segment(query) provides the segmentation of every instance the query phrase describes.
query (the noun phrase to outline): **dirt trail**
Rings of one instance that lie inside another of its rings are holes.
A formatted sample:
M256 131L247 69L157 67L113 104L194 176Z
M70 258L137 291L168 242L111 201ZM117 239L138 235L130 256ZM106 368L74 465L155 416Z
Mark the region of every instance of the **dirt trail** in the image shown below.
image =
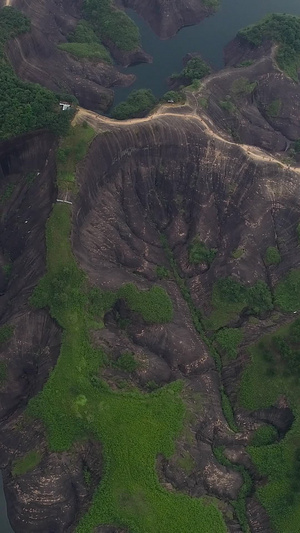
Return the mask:
M192 93L187 93L187 103L183 106L174 106L172 111L169 106L163 105L156 109L153 114L143 118L132 119L119 121L100 115L96 113L79 107L72 123L75 124L85 121L93 127L97 131L102 132L108 129L121 129L125 127L141 124L153 121L163 117L175 117L185 121L196 121L201 124L203 131L210 137L228 145L236 146L245 152L248 158L265 163L273 163L277 164L281 167L293 172L300 174L300 168L292 167L282 162L270 154L259 148L244 144L239 144L232 141L223 136L216 129L209 117L205 116L200 116L197 111L198 105L196 96ZM192 99L194 99L194 105L190 104ZM177 112L180 108L182 112Z

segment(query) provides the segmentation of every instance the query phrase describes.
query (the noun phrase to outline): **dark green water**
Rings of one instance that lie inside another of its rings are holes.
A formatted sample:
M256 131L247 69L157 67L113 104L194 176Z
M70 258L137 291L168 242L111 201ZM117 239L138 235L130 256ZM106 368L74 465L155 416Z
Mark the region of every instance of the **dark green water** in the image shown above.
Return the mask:
M153 56L153 64L143 64L127 68L124 72L133 73L137 76L137 81L129 88L120 88L115 90L115 103L123 101L132 90L142 88L150 88L158 98L167 91L166 78L175 72L179 72L182 68L182 59L188 52L200 52L203 58L209 62L216 69L223 67L223 47L236 36L237 31L249 24L254 23L267 14L274 12L300 15L300 0L221 0L222 6L216 14L206 19L196 26L183 28L173 39L161 41L152 31L144 20L131 10L126 11L139 26L142 39L142 43L144 50Z
M1 470L0 472L0 532L3 533L13 533L13 530L8 520L7 515L6 506L6 502L3 487Z

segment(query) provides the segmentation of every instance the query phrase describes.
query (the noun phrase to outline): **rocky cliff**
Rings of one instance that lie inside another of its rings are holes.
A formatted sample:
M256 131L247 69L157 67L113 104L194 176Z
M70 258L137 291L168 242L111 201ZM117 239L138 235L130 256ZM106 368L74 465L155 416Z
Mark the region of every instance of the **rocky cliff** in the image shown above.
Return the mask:
M270 55L242 70L231 68L209 77L195 94L189 93L187 105L163 107L150 117L120 123L80 110L76 120L91 123L98 133L77 173L79 192L74 202L72 243L75 256L91 284L103 289L117 290L123 283L132 282L141 289L149 289L154 282L165 288L173 301L174 319L168 324L147 324L120 299L105 316L103 328L94 332L93 342L115 357L125 351L133 352L145 363L132 377L133 384L144 392L151 381L160 386L180 378L185 384L185 403L194 414L189 428L191 439L178 439L175 456L168 460L158 456L157 465L161 483L169 490L180 490L197 497L207 495L221 499L229 532L242 531L230 503L238 494L243 482L241 472L219 463L214 453L214 447L224 446L227 456L250 472L255 484L262 482L244 449L260 421L267 421L277 427L282 437L294 419L286 404L252 415L236 408L238 432L232 431L224 414L220 392L223 386L236 407L236 384L248 357L246 353L219 373L206 343L195 329L190 309L197 308L205 318L212 312L211 294L214 281L232 275L247 285L263 279L272 291L275 283L292 268L299 267L300 253L296 233L300 210L299 169L290 167L278 154L298 133L299 126L294 106L298 101L295 85L278 72ZM9 504L9 513L16 533L40 531L55 533L74 531L79 518L88 507L93 492L102 477L101 445L92 441L77 446L69 453L55 454L48 451L43 426L30 422L22 415L29 399L41 390L58 357L62 333L46 311L33 311L27 300L45 269L45 223L55 199L55 141L44 132L3 144L0 148L0 165L4 185L16 182L16 189L3 207L1 239L2 265L10 255L12 274L9 281L2 279L1 324L10 323L15 327L13 338L1 347L0 358L8 364L8 378L1 392L1 430L0 457ZM271 529L267 515L252 493L247 496L247 517L252 531L268 533ZM191 295L192 304L188 304L175 277L160 281L156 267L171 267L161 239L162 234ZM12 461L37 446L42 451L42 460L32 472L12 477ZM196 236L218 252L211 265L191 264L188 258L189 249ZM247 316L242 317L245 334L243 348L275 325L268 313L253 324ZM287 119L275 122L264 118L263 111L277 89L281 94ZM268 266L264 260L266 248L277 244L282 259L279 265ZM250 92L232 93L232 84L241 77L251 84L256 81ZM186 472L176 460L187 451L194 459L192 471ZM228 116L219 104L228 94L233 99L234 117ZM238 143L228 126L230 120L236 120L235 112L241 117ZM108 368L103 375L108 383L113 383L118 371ZM83 480L86 465L91 473L92 483L87 487ZM236 248L245 251L237 262L232 255ZM98 532L121 532L109 525ZM126 336L120 325L120 319L127 322ZM293 94L293 106L282 94ZM273 80L269 89L266 81Z

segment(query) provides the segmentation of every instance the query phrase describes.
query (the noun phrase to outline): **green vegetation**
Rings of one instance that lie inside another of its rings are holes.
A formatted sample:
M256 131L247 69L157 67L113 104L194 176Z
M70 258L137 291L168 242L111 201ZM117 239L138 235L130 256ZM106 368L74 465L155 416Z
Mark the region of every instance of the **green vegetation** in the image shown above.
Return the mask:
M149 394L120 390L115 393L101 377L101 369L108 359L102 351L93 347L90 340L89 329L95 327L95 318L102 319L104 312L110 308L117 298L124 298L129 305L151 322L172 317L172 305L164 290L155 286L149 291L140 291L132 284L122 286L116 294L89 288L85 276L78 267L73 256L70 242L71 220L71 207L66 204L56 204L46 227L47 261L47 273L33 293L31 303L40 307L48 307L51 315L63 329L61 352L57 363L41 393L30 401L29 408L30 415L43 420L50 450L60 451L69 449L75 441L86 438L90 435L102 442L105 466L104 477L96 491L89 511L81 520L77 528L77 533L91 533L98 524L112 524L135 531L170 533L197 532L199 522L203 533L226 533L226 528L219 510L203 500L165 490L160 484L155 469L155 461L158 453L170 458L174 451L174 440L183 426L184 406L180 396L182 385L178 381Z
M278 436L278 435L277 431L275 427L271 425L266 425L258 428L254 434L251 439L251 446L265 446L271 444L272 444L277 440Z
M240 78L235 80L232 84L231 88L231 92L234 96L239 97L250 95L253 92L257 85L257 82L252 82L252 83L246 78L242 77Z
M189 248L189 262L192 264L206 263L206 264L210 265L214 259L217 253L217 249L212 248L208 248L204 242L200 241L199 236L193 239L192 243Z
M267 483L260 485L257 491L257 496L266 509L271 519L273 527L277 533L284 531L291 533L297 533L299 529L300 513L300 485L299 481L300 463L300 363L299 351L300 331L300 322L298 318L292 325L285 326L273 334L267 336L250 350L251 360L243 375L239 395L240 404L245 408L254 410L275 405L279 398L285 397L295 416L295 420L291 428L282 440L276 443L267 443L264 439L272 440L272 435L260 435L257 442L255 436L248 450L261 476L267 477Z
M84 58L100 60L110 63L112 62L110 55L106 48L101 44L97 36L88 22L84 20L80 20L75 29L68 37L69 42L58 45L58 48L72 54L80 59Z
M266 16L258 23L245 28L238 33L239 37L246 40L256 46L261 45L264 40L270 40L280 45L276 57L278 65L286 74L296 81L298 81L298 72L300 65L300 42L299 38L300 28L300 17L284 14L272 14Z
M172 90L167 92L162 96L161 101L163 102L167 102L172 101L175 103L184 103L186 100L186 96L184 92L182 91L174 91Z
M237 358L237 350L239 345L242 340L243 336L243 332L238 328L223 328L216 333L215 338L216 342L220 347L225 352L226 360L231 360Z
M14 461L12 469L12 473L13 477L25 474L30 471L32 470L40 463L42 456L41 452L36 450L33 450L29 452L24 456Z
M170 272L166 267L162 266L157 266L156 269L156 274L159 279L166 279L170 278Z
M215 456L219 463L234 470L238 472L242 475L243 479L243 484L236 500L232 500L230 502L234 509L237 517L241 526L243 533L250 533L250 529L248 523L246 509L246 497L250 495L252 488L252 481L250 476L248 472L242 465L238 464L231 463L227 458L224 453L224 446L218 446L213 449Z
M30 30L30 22L26 17L12 7L8 6L0 9L0 91L1 95L0 108L1 123L0 124L0 139L7 139L37 129L46 128L59 135L65 134L68 129L72 111L61 112L59 105L60 96L36 84L24 82L18 79L13 70L7 62L5 58L4 47L8 40L20 34Z
M212 298L214 310L209 319L208 324L211 329L218 329L228 324L231 320L236 319L242 310L247 309L247 313L259 316L273 309L272 295L268 287L265 282L259 280L252 287L246 287L232 278L229 277L220 279L214 284Z
M108 43L112 43L119 49L125 51L131 51L139 47L140 43L140 35L139 30L135 23L129 18L125 12L118 9L114 6L111 0L101 0L101 3L97 0L85 0L83 8L85 17L100 40Z
M75 190L75 174L76 166L85 156L87 152L89 144L90 144L95 134L94 130L90 127L86 125L77 125L74 127L70 128L68 135L61 140L57 155L57 181L59 189L63 191L68 190Z
M96 43L63 43L59 45L58 44L58 48L71 54L76 57L80 59L84 58L111 63L111 58L108 52L104 46L100 44Z
M236 68L242 68L250 66L255 62L252 60L246 60L236 65Z
M199 105L205 109L209 108L208 107L209 102L208 98L203 97L199 97L198 100Z
M88 487L91 485L92 477L91 472L86 466L83 471L83 475L85 483Z
M174 80L179 79L184 79L184 85L189 85L196 80L200 80L206 76L211 73L211 68L199 57L194 57L189 60L183 70L178 74L173 74L170 78Z
M4 361L0 361L0 389L3 386L6 381L7 377L7 366L5 362Z
M112 112L111 116L116 119L121 120L137 117L141 117L146 115L156 104L156 99L151 90L145 89L139 89L131 92L126 101L122 102L115 107Z
M214 11L218 9L220 6L220 0L202 0L202 4L207 7L214 9Z
M6 201L10 199L12 195L15 188L15 184L12 183L7 185L3 193L0 198L0 204L2 205L6 203Z
M113 366L114 366L120 370L131 373L132 372L133 372L137 369L139 365L137 361L135 360L134 355L134 354L129 352L125 352L120 356L114 364Z
M213 506L208 506L200 499L194 499L179 493L172 493L163 489L159 482L154 466L156 456L160 453L168 457L174 452L174 440L181 428L184 411L179 395L181 384L176 382L148 395L137 392L113 392L106 383L97 377L105 360L104 354L91 346L88 332L94 321L94 315L112 303L111 295L94 291L91 311L84 275L78 268L72 253L69 239L71 226L69 205L56 203L47 226L47 273L35 291L31 301L41 306L48 306L51 314L64 330L61 351L57 364L42 392L30 401L30 414L44 421L50 449L57 451L69 449L73 442L91 434L101 441L104 450L105 470L104 478L95 493L91 507L78 526L77 533L91 532L96 525L109 523L128 528L133 531L167 532L197 531L197 524L201 523L203 533L225 532L226 528L219 511ZM145 303L141 301L141 293L148 294L147 308L152 299L159 306L166 304L165 294L154 287L149 291L138 291L132 284L121 288L122 296L140 310L145 308ZM105 298L100 307L99 303L99 293ZM153 318L154 306L150 312L149 320Z
M279 99L275 99L267 106L266 111L267 114L269 118L274 118L278 117L282 107L282 101Z
M300 139L298 139L294 142L293 147L294 151L298 154L300 153Z
M177 460L177 464L186 474L190 475L194 469L196 465L196 464L194 459L188 451L184 451L181 455Z
M232 255L233 258L237 260L238 259L239 259L243 256L245 252L244 248L237 248L237 249L233 251L231 255Z
M268 265L278 265L281 261L281 257L279 251L277 247L268 247L266 251L265 259L265 263Z
M171 299L163 288L154 284L149 291L139 291L135 285L131 284L128 284L121 287L117 292L117 296L126 300L127 303L131 310L141 314L144 320L149 323L163 323L170 322L173 317L173 308Z
M227 96L225 100L220 100L219 103L220 108L225 110L232 114L234 114L237 110L236 106L234 104L231 100L230 96Z
M300 270L295 270L290 271L287 275L284 280L280 281L277 285L274 292L275 300L275 304L283 311L288 312L292 312L300 310Z
M0 328L0 345L6 342L12 338L14 331L14 326L8 325L6 324Z

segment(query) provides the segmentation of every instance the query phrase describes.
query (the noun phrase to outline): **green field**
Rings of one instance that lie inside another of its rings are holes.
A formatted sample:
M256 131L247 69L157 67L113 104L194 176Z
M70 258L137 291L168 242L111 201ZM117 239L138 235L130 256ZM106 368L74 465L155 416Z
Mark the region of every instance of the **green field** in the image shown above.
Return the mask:
M294 424L280 443L264 444L266 438L274 440L274 430L272 435L272 429L260 431L260 435L255 435L251 445L248 450L255 465L261 475L267 477L267 483L260 485L257 489L257 496L268 512L276 532L299 533L300 512L300 372L298 368L300 360L298 348L300 328L298 320L295 326L286 326L272 335L268 335L259 343L251 348L251 362L244 372L241 384L239 396L240 404L244 407L252 410L271 406L275 404L280 397L285 397L293 411L295 418Z
M101 371L107 363L108 355L93 346L90 340L90 329L103 327L103 315L121 296L134 312L141 314L146 322L165 322L172 319L173 311L171 300L165 291L159 286L154 286L148 291L141 291L131 284L122 286L116 293L104 292L90 287L85 275L78 267L72 252L70 240L71 224L71 206L66 204L56 204L46 227L47 259L47 273L34 291L31 302L35 307L47 307L51 315L63 329L61 352L57 363L41 393L30 401L28 413L44 422L50 450L58 452L71 449L74 442L92 436L102 443L105 468L104 477L95 493L90 510L81 520L77 528L80 533L92 532L96 524L111 524L128 527L132 533L180 533L186 531L193 533L226 533L226 528L221 513L214 504L208 504L207 500L192 498L180 493L167 491L160 485L155 466L158 453L169 457L174 451L174 442L183 428L185 409L181 396L182 383L178 381L149 394L138 392L112 391L102 378ZM73 154L72 149L67 156L71 170L73 163ZM80 139L79 131L85 133L83 128L76 133Z

